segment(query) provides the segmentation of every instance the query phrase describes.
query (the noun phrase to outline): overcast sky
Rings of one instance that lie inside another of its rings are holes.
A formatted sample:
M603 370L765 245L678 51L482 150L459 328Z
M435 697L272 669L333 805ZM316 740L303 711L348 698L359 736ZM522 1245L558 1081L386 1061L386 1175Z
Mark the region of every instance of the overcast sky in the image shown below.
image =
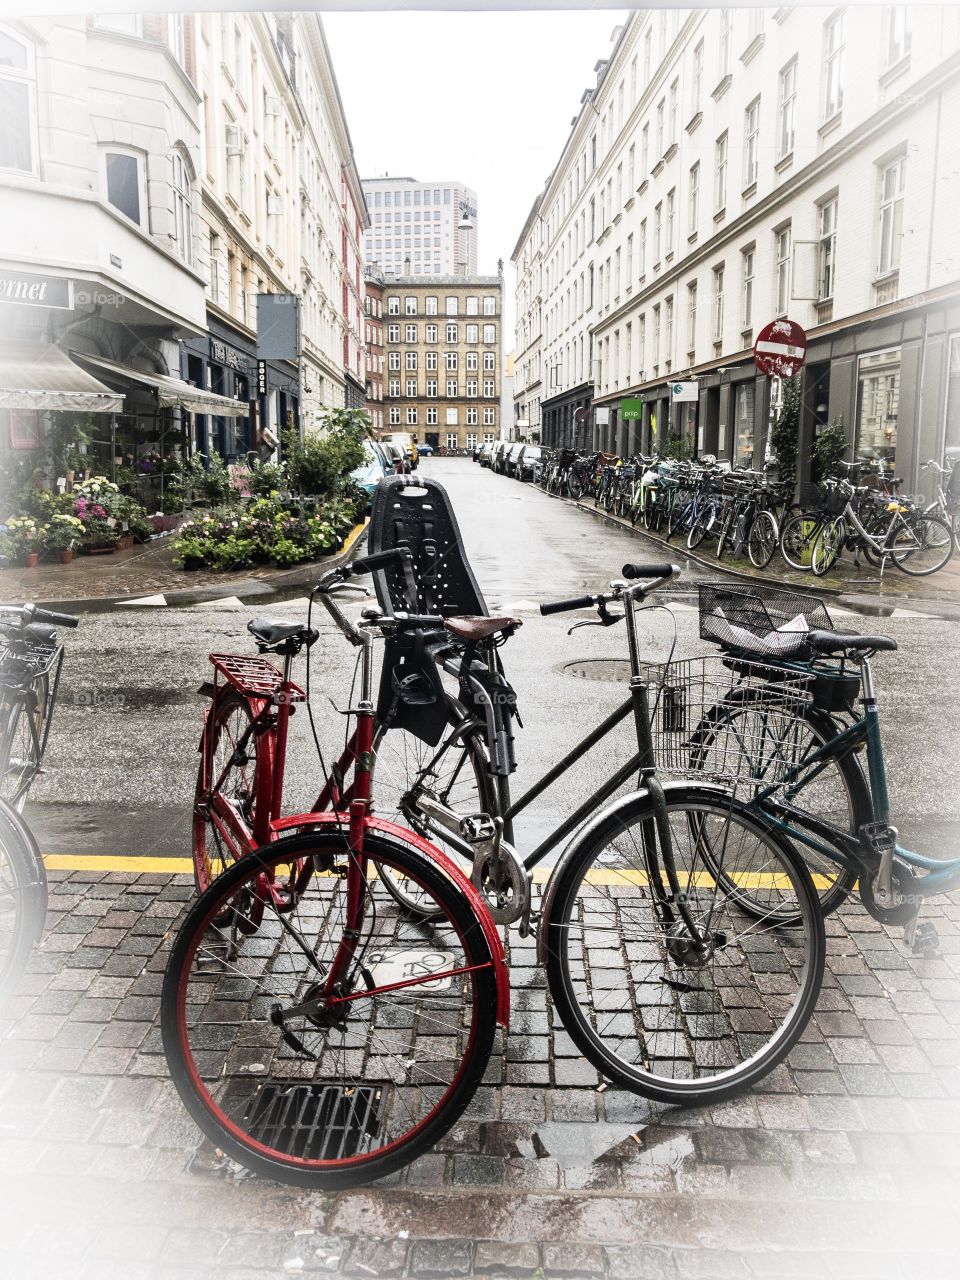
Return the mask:
M324 13L323 19L361 176L410 175L420 180L461 179L478 194L478 266L482 274L495 274L498 257L508 262L532 203L555 164L585 88L595 83L594 63L609 54L611 31L625 20L627 11L587 10L571 12L487 13ZM507 331L506 348L512 346L512 332Z

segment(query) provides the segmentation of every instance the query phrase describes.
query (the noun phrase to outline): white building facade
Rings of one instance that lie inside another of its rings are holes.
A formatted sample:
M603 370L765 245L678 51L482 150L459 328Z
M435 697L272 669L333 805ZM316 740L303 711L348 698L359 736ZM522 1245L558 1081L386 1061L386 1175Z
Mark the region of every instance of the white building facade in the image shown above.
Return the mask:
M636 13L630 16L583 107L540 201L544 268L544 441L588 445L624 454L677 446L751 465L763 462L772 388L755 370L751 348L762 325L784 315L804 326L810 342L803 380L800 468L804 475L817 426L841 418L852 446L885 455L916 488L919 462L960 441L957 371L960 366L960 266L951 219L959 193L960 15L952 8L779 9ZM592 432L577 429L575 409L587 385L593 389ZM698 384L694 402L674 404L670 387L679 380Z
M458 180L424 182L408 177L363 179L363 188L370 216L370 226L364 237L364 258L367 265L395 275L410 274L467 274L475 277L477 270L477 194ZM459 224L465 220L470 223L469 229Z

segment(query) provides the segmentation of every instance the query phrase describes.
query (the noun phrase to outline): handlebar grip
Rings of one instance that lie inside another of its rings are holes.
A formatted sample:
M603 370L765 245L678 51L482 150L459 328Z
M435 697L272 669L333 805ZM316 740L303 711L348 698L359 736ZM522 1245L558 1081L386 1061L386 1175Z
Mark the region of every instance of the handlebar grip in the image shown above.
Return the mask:
M39 608L35 608L32 617L32 622L50 625L56 627L76 628L81 620L78 616L54 612Z
M598 603L601 598L600 594L586 595L568 600L545 603L540 605L540 612L543 617L555 613L590 607Z
M359 576L375 570L393 565L397 560L412 559L412 552L406 547L399 547L355 559L345 566L343 572L345 576Z
M679 576L679 568L669 563L642 565L627 563L622 567L622 576L627 579L651 579L664 577Z

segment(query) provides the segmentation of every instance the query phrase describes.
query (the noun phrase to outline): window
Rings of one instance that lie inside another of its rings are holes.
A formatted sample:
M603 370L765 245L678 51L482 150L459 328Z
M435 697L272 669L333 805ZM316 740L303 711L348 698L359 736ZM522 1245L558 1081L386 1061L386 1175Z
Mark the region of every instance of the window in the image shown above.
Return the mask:
M672 146L678 141L679 119L679 80L675 79L669 88L668 145Z
M393 379L391 378L388 383L388 395L391 397L399 397L400 393L400 379Z
M755 264L755 249L751 247L742 251L742 329L746 330L752 327L752 316Z
M426 396L429 398L436 398L438 394L438 381L434 378L428 378L426 382Z
M401 423L401 409L397 406L389 408L388 418L389 424L399 426Z
M732 29L732 14L730 9L721 9L720 16L719 60L718 75L718 80L722 81L730 73L731 61Z
M760 100L759 96L745 109L744 134L743 188L748 188L756 183L758 178L759 155Z
M713 274L714 295L713 302L713 342L722 343L723 337L724 315L724 264L714 267Z
M666 253L668 257L673 255L674 249L675 196L675 189L671 189L667 194L666 201Z
M835 278L836 226L838 203L836 197L819 207L818 279L817 286L817 300L825 300L833 297Z
M458 391L458 384L456 379L447 379L446 384L446 396L449 398L456 398Z
M483 352L483 368L485 372L491 372L495 371L496 361L496 354L493 352Z
M715 186L715 211L719 212L725 209L727 192L727 168L728 136L725 131L717 140L715 149L716 161Z
M407 324L405 327L405 341L409 343L416 343L418 338L418 326L415 324Z
M910 6L890 6L886 12L885 70L894 67L910 53L912 39Z
M476 426L479 420L479 410L475 407L471 406L466 409L466 422L468 426Z
M107 149L104 154L106 173L107 200L110 204L136 224L141 226L146 204L143 171L143 158L140 153Z
M662 225L662 202L658 202L655 207L654 212L653 257L655 267L659 263L661 255Z
M425 299L425 314L429 316L431 315L435 316L438 315L438 305L439 299L435 296L427 296Z
M35 171L36 103L35 57L32 45L8 27L0 26L0 152L0 169L31 173Z
M492 316L496 314L496 296L488 295L483 297L483 316Z
M456 316L458 313L458 299L454 296L448 296L445 300L445 314L448 316Z
M483 408L483 424L489 426L495 425L496 421L496 410L492 407Z
M778 161L792 153L794 146L794 119L797 88L797 59L795 58L780 72L779 83L778 131L777 157Z
M415 296L407 296L405 299L405 315L417 315L417 300Z
M496 395L495 383L495 379L484 379L483 384L483 396L490 399Z
M843 103L843 63L845 43L845 11L839 11L824 26L824 60L825 68L823 118L827 121L841 110Z
M493 324L483 324L483 343L492 343L496 342L496 326Z
M438 367L438 353L435 351L428 351L425 355L425 367L427 371L436 371Z
M665 99L661 99L657 104L655 122L656 120L656 155L659 159L663 154L665 149L664 144L665 116Z
M695 352L696 342L697 283L697 281L692 281L687 287L687 348L690 353Z
M789 226L776 232L776 315L784 315L788 309L790 297L791 237L791 229Z
M641 133L641 182L646 181L649 170L649 124L644 124Z
M467 353L466 360L466 368L468 372L476 372L479 368L479 353L475 351L471 351Z
M449 351L445 353L445 367L447 371L456 371L458 367L458 353L454 351Z
M416 351L409 351L405 353L405 368L409 371L416 371L418 363Z
M702 39L694 49L691 82L691 118L701 112L702 100L703 76L704 43Z
M466 382L466 396L469 398L476 398L478 393L478 381L474 378L468 378Z
M447 323L446 328L446 341L449 343L458 343L458 325L455 323Z
M688 235L693 236L697 234L699 213L699 187L700 165L698 161L691 168L689 174L688 203Z
M388 315L400 315L400 298L398 297L392 296L388 298Z
M407 378L405 386L405 395L409 398L415 398L417 395L417 378Z
M392 351L388 353L388 371L399 371L401 366L400 363L400 353L397 351Z
M633 284L633 253L634 237L632 233L627 238L626 243L625 266L625 285L628 293L632 290Z
M658 366L660 357L660 323L661 309L658 303L652 309L653 324L652 335L652 355L654 367Z
M398 343L400 340L400 324L388 324L387 328L388 338L388 342L393 343Z
M418 412L416 406L409 406L406 411L406 421L407 425L417 425L418 419Z
M753 465L754 457L755 397L755 383L751 380L737 384L735 394L735 436L734 465L738 467L749 467Z
M208 240L208 284L211 301L217 302L219 298L219 235L215 232L210 230Z
M427 323L425 327L425 342L428 344L437 342L439 330L437 324L433 323Z
M435 407L426 407L425 415L426 426L438 425L438 409Z
M901 157L883 169L881 176L878 274L885 274L899 268L902 241L903 203L905 176L905 157Z
M449 449L457 449L459 443L457 434L453 432L448 432L446 436L446 447Z
M665 327L665 362L669 363L672 359L673 343L673 324L674 304L672 296L668 296L665 301L664 307Z

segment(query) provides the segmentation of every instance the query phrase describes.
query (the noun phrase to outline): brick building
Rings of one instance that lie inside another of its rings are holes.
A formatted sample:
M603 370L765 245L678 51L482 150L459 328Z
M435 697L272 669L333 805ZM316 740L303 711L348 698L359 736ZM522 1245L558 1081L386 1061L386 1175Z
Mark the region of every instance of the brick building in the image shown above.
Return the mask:
M385 368L383 314L384 278L369 268L365 271L364 324L366 409L370 417L373 430L378 433L386 428L383 405Z

